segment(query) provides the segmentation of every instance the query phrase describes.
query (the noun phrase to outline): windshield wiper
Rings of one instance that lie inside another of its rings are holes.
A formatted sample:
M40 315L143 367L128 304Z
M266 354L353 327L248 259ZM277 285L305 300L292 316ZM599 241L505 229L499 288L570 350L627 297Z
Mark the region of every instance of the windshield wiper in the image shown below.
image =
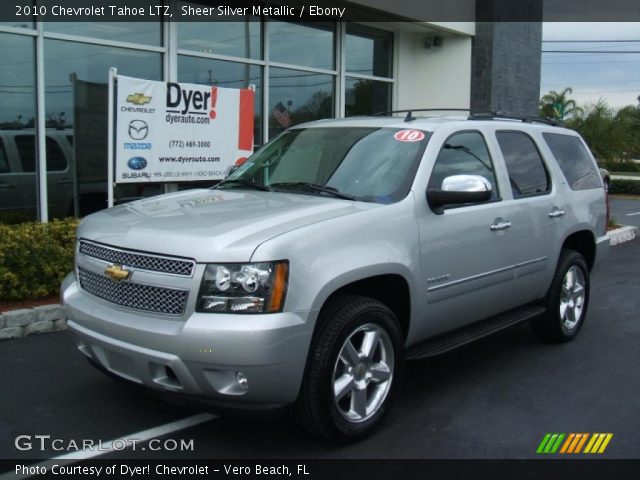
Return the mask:
M258 183L240 179L228 179L230 180L225 180L221 182L213 188L218 188L225 185L237 185L251 188L262 191L272 191L272 189L268 186Z
M341 192L335 188L316 184L308 182L280 182L278 183L271 184L271 187L282 188L291 188L304 190L308 190L316 192L321 192L329 194L339 198L350 200L354 200L356 198L346 193Z

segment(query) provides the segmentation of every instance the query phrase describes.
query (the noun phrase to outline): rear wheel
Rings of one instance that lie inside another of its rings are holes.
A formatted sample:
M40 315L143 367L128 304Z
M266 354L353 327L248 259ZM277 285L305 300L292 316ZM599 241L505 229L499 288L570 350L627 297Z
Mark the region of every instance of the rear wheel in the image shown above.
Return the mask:
M544 340L552 342L566 342L572 340L579 332L586 316L589 298L590 283L589 270L584 257L576 251L567 249L562 251L554 277L545 301L547 309L545 315L532 321L532 325L537 334Z
M298 422L313 433L338 442L353 441L370 434L377 428L389 412L403 367L403 344L401 331L395 316L385 304L371 298L356 296L344 296L334 300L324 309L319 320L319 329L312 345L306 373L297 405Z

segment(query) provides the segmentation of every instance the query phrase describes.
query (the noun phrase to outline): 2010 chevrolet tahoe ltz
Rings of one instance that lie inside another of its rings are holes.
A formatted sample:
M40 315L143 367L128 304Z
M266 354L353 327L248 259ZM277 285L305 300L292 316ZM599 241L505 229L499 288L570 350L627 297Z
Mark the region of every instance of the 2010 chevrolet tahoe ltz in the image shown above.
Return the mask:
M265 408L293 404L300 423L314 433L338 441L356 440L374 431L388 413L399 386L405 359L432 356L525 320L544 341L564 342L575 338L585 322L592 268L608 253L604 186L595 162L582 138L573 131L543 122L483 115L418 117L368 117L314 122L289 129L267 144L215 187L158 196L108 209L84 218L78 230L75 270L63 282L62 297L79 350L101 369L146 387L197 397L235 408Z

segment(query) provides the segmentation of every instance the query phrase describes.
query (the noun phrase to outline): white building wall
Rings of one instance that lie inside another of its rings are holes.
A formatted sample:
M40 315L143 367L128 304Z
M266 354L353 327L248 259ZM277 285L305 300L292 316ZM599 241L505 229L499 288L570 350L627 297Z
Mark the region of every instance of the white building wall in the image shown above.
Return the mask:
M470 108L472 36L443 36L442 47L423 48L423 40L427 35L423 33L400 31L397 35L396 62L395 66L396 78L394 101L394 109L421 108Z

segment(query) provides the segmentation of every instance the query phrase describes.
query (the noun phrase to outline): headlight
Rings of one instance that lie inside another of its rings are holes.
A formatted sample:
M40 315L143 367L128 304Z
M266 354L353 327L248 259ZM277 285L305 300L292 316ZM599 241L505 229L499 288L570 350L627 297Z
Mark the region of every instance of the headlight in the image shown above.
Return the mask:
M205 270L198 297L196 311L210 313L220 312L233 313L267 313L278 312L282 310L287 287L288 275L288 262L284 261L274 262L249 263L241 264L208 264Z

